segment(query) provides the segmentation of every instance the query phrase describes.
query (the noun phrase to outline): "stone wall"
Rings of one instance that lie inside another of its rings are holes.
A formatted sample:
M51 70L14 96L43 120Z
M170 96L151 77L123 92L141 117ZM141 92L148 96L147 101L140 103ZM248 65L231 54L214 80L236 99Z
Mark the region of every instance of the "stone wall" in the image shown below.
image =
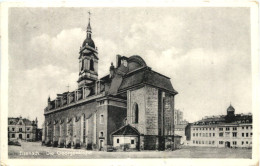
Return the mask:
M80 142L81 131L81 116L85 116L86 118L90 118L96 110L97 104L97 102L93 101L94 102L80 104L64 110L45 115L45 134L44 132L45 138L46 136L45 142L52 142L59 140L59 142L67 142L71 141L75 144L73 145L83 144L83 142ZM54 124L54 122L59 122L55 125ZM54 126L55 126L55 132L54 134ZM61 132L59 131L62 130Z
M127 91L127 122L137 129L141 134L146 134L146 127L145 110L146 110L145 105L145 91L146 93L145 87L143 87L141 88L129 91ZM134 107L135 103L138 105L139 111L139 115L138 124L134 123L133 116Z
M146 106L145 112L146 130L146 135L158 135L158 89L150 86L146 86L145 100Z
M108 108L108 112L107 133L107 143L108 145L112 145L112 138L111 134L118 129L124 125L124 119L126 118L127 114L127 109L124 107L118 107L109 105Z

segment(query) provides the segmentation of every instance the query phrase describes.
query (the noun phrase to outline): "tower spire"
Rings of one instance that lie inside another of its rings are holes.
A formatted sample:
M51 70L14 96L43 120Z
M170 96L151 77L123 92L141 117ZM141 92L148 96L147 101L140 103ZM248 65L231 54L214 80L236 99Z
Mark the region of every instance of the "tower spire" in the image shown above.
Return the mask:
M92 31L91 31L90 18L91 14L89 10L88 15L89 13L89 20L87 28L87 38L91 38L91 35Z

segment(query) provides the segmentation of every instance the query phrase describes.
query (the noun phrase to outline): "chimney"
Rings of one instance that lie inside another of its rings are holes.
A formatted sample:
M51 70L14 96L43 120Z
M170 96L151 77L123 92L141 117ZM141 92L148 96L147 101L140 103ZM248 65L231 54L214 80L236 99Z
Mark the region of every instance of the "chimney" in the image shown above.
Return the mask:
M121 55L116 55L116 68L118 68L121 64Z
M109 69L110 73L110 78L113 78L114 76L115 67L114 67L112 62L111 61L110 71Z

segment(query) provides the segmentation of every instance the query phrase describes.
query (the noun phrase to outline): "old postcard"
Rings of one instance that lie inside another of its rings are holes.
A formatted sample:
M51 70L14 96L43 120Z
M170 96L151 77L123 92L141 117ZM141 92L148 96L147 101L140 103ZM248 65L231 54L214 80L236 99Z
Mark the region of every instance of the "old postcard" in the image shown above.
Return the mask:
M3 3L1 10L2 63L1 67L1 165L98 165L102 164L109 165L207 165L211 163L218 165L257 165L259 160L259 101L259 94L256 93L259 88L258 26L257 21L258 4L254 2L218 3L202 2L194 4L163 2L117 4L113 5L109 2L92 2L87 3Z

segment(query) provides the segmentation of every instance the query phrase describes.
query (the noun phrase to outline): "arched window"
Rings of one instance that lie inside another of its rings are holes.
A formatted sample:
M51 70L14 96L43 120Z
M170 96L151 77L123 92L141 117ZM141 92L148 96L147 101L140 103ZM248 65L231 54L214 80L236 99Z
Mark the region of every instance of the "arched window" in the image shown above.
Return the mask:
M90 70L94 71L94 62L92 58L90 61Z
M84 60L82 60L81 68L81 72L84 68Z
M139 104L135 103L133 109L133 121L134 123L138 123L139 117L139 110L138 105Z

